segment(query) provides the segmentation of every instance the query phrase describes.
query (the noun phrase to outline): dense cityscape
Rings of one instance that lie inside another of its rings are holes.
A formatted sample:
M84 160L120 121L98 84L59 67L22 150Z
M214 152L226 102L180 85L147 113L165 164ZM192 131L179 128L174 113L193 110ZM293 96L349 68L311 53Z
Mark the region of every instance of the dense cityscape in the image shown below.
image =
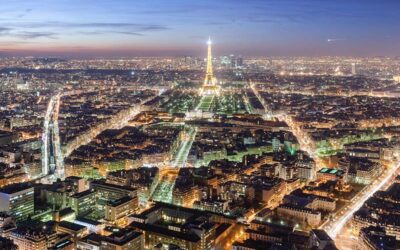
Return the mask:
M234 55L212 57L212 40L208 40L208 57L140 58L121 60L61 60L53 58L3 58L1 74L0 150L1 178L1 243L4 249L177 249L354 249L362 244L368 249L397 249L400 245L400 228L398 211L400 180L400 149L399 88L400 62L397 58L248 58Z
M399 4L385 0L387 7L370 0L361 4L356 1L282 0L249 1L226 0L193 2L151 0L132 3L121 0L92 2L76 0L38 1L42 9L28 1L15 0L4 7L0 25L0 250L350 250L400 250L400 75L399 36L387 33L400 25Z

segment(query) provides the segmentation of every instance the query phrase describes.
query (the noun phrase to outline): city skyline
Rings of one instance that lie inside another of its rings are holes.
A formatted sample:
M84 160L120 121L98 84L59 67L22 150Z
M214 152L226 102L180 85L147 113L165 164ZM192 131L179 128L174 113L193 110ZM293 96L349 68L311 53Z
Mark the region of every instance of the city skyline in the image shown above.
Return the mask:
M179 0L97 0L10 0L1 6L0 29L0 249L15 250L244 250L296 249L301 250L400 249L400 45L400 36L396 32L400 23L399 1L352 0L201 0L196 2Z
M400 36L394 32L400 23L400 18L396 12L400 5L398 1L387 0L379 3L371 0L367 1L299 1L288 0L282 1L201 1L197 2L179 1L162 1L158 0L142 2L116 1L99 1L95 4L91 1L25 1L15 0L2 7L3 14L0 20L0 56L49 56L72 57L106 57L203 55L203 47L208 36L212 37L215 44L215 55L234 53L249 56L259 55L271 56L397 56L400 49Z

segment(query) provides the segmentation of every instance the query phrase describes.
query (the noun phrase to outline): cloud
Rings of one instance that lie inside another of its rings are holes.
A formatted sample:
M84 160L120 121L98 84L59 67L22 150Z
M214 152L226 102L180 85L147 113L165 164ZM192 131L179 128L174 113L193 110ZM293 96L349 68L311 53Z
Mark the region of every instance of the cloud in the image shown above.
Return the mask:
M100 30L96 31L81 31L77 32L77 33L85 35L95 35L110 34L115 33L113 34L118 34L134 36L143 36L144 34L138 32L124 31L106 30Z
M136 32L122 31L116 31L115 33L126 35L139 36L143 36L143 34L141 33Z
M163 25L153 24L149 24L127 23L108 23L98 22L95 22L91 23L49 23L48 27L49 26L54 26L70 28L118 28L131 29L137 31L150 31L161 30L165 30L169 29L167 27Z
M18 39L21 41L29 41L37 39L60 39L66 35L81 34L89 36L113 35L134 36L144 36L146 32L159 31L170 29L164 25L154 24L147 24L124 22L83 22L79 23L73 22L53 22L55 21L47 22L42 21L40 22L32 22L16 21L14 22L2 22L0 29L0 37L12 39ZM32 10L26 10L26 12L30 12Z
M12 29L7 27L0 27L0 36L2 34L6 34L10 32Z
M0 35L13 37L17 37L23 39L27 39L44 38L55 39L65 33L71 33L89 35L93 36L105 34L118 34L132 36L143 36L146 32L167 30L170 29L166 26L158 24L147 24L123 22L84 22L80 23L68 22L53 22L15 22L3 23L4 27L0 27ZM62 29L62 32L58 31Z
M20 31L14 28L4 27L0 27L0 36L7 37L11 37L18 38L24 40L39 38L47 38L54 39L57 37L57 33L53 32L30 31Z
M8 23L7 25L12 27L21 28L56 28L79 29L108 29L113 28L127 30L125 29L130 29L133 31L148 31L165 30L169 29L168 27L163 25L157 24L144 24L136 23L114 22L90 22L86 23L64 22L58 22L50 21L48 22L26 22Z
M57 35L56 33L52 32L44 32L26 31L24 32L20 32L13 34L13 36L18 37L25 40L30 39L43 38L56 39Z

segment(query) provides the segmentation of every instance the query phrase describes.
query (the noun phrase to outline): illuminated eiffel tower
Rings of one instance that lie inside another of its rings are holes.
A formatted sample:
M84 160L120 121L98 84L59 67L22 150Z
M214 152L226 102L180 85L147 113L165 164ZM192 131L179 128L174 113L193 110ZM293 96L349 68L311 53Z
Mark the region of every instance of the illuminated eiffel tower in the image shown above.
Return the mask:
M218 95L219 93L219 86L217 86L217 81L213 74L212 59L212 43L210 37L207 43L208 47L207 64L206 75L203 86L202 87L200 91L201 96L202 95Z

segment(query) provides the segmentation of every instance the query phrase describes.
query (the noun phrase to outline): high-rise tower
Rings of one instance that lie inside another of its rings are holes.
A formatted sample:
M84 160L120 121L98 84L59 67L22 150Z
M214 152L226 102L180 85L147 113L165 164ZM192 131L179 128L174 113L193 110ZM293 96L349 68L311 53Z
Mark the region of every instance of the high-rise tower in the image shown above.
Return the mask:
M206 74L203 86L200 92L203 95L214 95L219 93L219 89L217 85L215 84L217 83L216 79L213 74L212 55L212 43L210 37L207 43L208 44L207 63Z
M208 45L207 63L206 75L204 84L207 85L213 85L214 83L213 71L212 64L212 43L210 37L207 43Z

